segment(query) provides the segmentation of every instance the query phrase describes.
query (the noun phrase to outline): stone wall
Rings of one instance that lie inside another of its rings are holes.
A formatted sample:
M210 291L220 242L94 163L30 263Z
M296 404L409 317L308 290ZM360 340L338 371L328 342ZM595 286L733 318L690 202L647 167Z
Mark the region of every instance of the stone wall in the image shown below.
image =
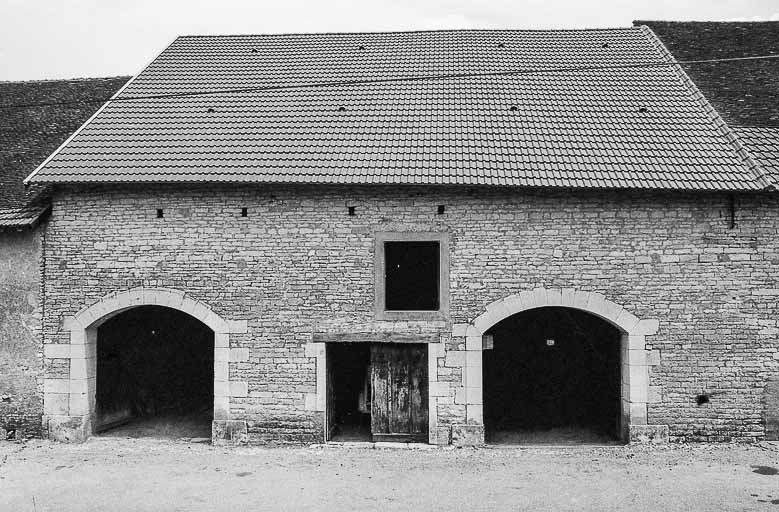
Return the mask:
M177 289L202 302L227 321L246 321L247 332L230 335L229 380L248 384L230 387L230 419L247 421L251 441L322 441L323 414L316 400L318 351L310 349L314 333L400 333L441 339L430 350L435 378L437 436L449 438L452 425L466 424L466 395L462 381L466 338L452 336L453 325L473 322L493 301L539 288L596 292L639 319L658 319L657 331L645 337L646 351L653 359L647 375L654 395L645 412L648 425L667 425L671 440L753 440L765 436L763 395L768 377L779 372L776 267L779 262L779 197L746 194L732 199L724 194L647 193L608 191L546 191L477 188L221 186L189 186L58 189L47 234L44 342L51 345L70 342L65 319L112 293L140 287ZM450 234L450 318L442 321L376 321L374 309L374 233L394 231L444 231ZM68 359L46 358L47 378L68 378ZM698 404L698 395L708 395L708 403Z
M42 360L39 335L40 321L39 294L40 234L40 228L36 230L0 230L0 438L18 439L41 436L42 395L39 385Z

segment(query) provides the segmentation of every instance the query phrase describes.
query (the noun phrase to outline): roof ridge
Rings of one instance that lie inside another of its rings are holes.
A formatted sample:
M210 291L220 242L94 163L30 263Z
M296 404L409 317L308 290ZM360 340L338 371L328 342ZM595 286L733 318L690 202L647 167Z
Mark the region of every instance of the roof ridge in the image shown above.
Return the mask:
M714 124L717 130L727 141L731 145L747 168L755 176L755 181L761 184L764 189L777 189L777 185L773 180L771 176L751 155L741 143L737 136L690 78L681 65L668 66L673 69L685 87L691 92L693 97L703 108L705 113ZM650 27L646 25L641 25L637 27L643 30L662 57L668 62L678 62Z
M352 32L348 31L302 32L256 33L228 34L191 34L179 35L176 39L189 38L221 38L244 37L267 37L290 36L333 35L360 35L393 34L437 33L446 32L490 32L494 33L509 32L544 33L569 32L589 32L600 31L604 32L625 31L637 31L640 27L626 26L627 27L560 28L538 29L514 29L508 28L504 29L486 28L446 29L393 30L359 31Z

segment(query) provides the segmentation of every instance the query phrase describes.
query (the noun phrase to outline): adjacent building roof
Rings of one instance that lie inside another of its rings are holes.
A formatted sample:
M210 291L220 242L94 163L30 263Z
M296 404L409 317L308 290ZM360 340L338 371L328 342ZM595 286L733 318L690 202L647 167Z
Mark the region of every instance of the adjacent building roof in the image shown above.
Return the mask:
M779 59L764 59L683 65L685 71L727 122L732 126L771 126L779 128ZM677 60L698 60L749 57L779 53L779 22L697 22L635 21L634 24L649 26Z
M737 134L739 138L752 155L772 177L779 179L779 128L775 127L734 127L734 130Z
M27 180L34 183L111 182L241 182L272 183L443 184L708 190L760 190L772 185L710 105L647 27L602 30L498 31L473 30L373 33L179 37L71 139Z
M40 203L38 204L14 208L0 208L0 228L15 227L29 227L35 225L49 209L49 206Z
M766 172L771 174L774 182L779 182L779 59L757 59L726 62L689 64L682 66L693 81L738 135L740 140ZM697 22L635 21L634 25L645 25L651 28L675 57L681 61L750 57L779 54L779 22Z
M25 226L37 222L37 217L30 222L30 216L45 211L45 189L40 186L23 187L23 180L99 108L104 100L112 95L129 77L17 82L0 82L0 227ZM25 105L47 103L40 107L23 107Z

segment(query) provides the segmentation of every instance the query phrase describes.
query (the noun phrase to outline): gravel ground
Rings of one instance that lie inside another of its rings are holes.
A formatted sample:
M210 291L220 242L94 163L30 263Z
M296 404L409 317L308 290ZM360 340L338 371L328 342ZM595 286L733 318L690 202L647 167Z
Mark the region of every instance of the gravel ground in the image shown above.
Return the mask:
M0 511L132 511L293 510L493 510L504 509L553 510L779 510L779 444L741 445L693 445L542 448L428 449L380 449L321 446L302 448L217 448L206 444L147 439L100 438L76 446L46 442L0 443Z

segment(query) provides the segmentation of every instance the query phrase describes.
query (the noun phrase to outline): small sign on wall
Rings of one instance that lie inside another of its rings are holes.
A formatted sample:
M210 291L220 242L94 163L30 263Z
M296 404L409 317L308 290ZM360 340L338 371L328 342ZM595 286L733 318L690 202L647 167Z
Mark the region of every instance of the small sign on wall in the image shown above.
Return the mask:
M546 341L546 345L550 347L555 345L555 340L553 339L547 339Z
M482 340L482 349L485 350L492 350L494 347L494 340L492 335L483 335Z

